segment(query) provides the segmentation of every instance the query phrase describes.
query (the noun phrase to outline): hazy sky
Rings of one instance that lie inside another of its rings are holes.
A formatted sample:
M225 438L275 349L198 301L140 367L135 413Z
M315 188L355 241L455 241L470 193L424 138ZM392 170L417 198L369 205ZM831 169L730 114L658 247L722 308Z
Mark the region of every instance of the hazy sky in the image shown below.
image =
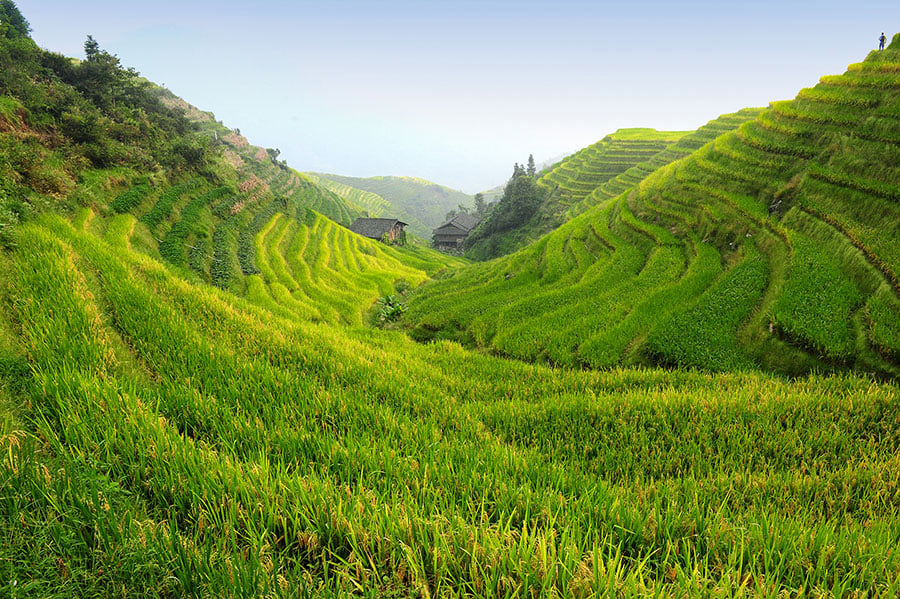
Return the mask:
M282 156L294 168L359 176L415 175L472 193L500 183L532 152L538 162L577 150L621 127L647 126L662 129L693 129L723 113L794 97L799 89L815 84L822 75L839 73L874 49L882 30L890 37L900 28L900 1L733 2L709 1L660 2L551 0L363 1L125 1L17 0L17 4L34 29L32 36L44 48L81 58L88 33L124 63L244 133L254 144L282 149Z

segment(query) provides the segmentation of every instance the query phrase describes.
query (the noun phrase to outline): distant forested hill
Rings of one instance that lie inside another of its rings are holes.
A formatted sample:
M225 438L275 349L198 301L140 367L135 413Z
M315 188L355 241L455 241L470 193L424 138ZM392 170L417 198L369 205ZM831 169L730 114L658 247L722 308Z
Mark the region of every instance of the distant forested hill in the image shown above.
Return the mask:
M371 203L371 216L396 216L410 225L409 230L414 234L425 239L431 240L432 230L444 222L446 214L460 205L471 207L474 201L472 196L420 178L395 176L360 178L328 174L312 173L316 176L379 196L386 202L387 206L375 201ZM347 195L351 198L359 196Z

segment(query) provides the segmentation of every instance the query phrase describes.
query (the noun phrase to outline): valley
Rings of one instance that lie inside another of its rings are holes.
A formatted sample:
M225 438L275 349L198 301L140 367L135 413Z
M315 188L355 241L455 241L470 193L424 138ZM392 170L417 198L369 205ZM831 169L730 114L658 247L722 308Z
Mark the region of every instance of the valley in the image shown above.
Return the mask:
M540 195L528 220L480 238L502 250L485 262L439 252L420 240L389 244L356 235L347 227L361 215L404 217L418 237L468 198L431 182L406 178L347 179L301 172L199 108L122 67L117 57L89 44L78 62L36 46L16 5L5 0L0 39L0 557L0 595L12 597L677 597L890 596L900 595L900 249L900 39L788 100L721 115L694 131L620 130L539 172L516 171L511 181ZM424 187L449 203L420 199Z

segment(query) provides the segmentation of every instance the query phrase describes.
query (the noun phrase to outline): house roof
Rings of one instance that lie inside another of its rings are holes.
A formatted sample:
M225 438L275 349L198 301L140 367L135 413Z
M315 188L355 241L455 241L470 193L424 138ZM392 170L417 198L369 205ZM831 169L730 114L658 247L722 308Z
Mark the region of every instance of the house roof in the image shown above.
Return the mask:
M399 225L402 227L408 224L393 218L358 218L349 226L350 230L363 236L376 239L380 239L384 234L389 233L394 226Z
M451 226L456 228L466 233L471 232L479 223L481 219L465 213L462 213L455 216L443 224L434 231L442 230L446 227Z
M469 235L470 231L465 230L451 223L448 223L438 228L433 230L433 235L453 235L458 236L465 237Z

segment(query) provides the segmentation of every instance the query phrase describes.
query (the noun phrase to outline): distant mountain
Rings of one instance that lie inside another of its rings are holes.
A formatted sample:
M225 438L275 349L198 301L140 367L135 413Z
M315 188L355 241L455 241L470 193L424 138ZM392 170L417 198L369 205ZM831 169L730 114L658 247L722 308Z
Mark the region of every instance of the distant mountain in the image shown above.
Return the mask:
M330 174L308 173L326 188L365 210L372 216L391 216L396 217L409 224L408 230L415 235L427 239L431 238L432 230L444 222L446 214L460 205L471 207L474 202L473 196L464 193L421 178L394 176L359 178ZM370 196L356 193L349 189L327 184L328 181L373 194L382 199L385 204Z

